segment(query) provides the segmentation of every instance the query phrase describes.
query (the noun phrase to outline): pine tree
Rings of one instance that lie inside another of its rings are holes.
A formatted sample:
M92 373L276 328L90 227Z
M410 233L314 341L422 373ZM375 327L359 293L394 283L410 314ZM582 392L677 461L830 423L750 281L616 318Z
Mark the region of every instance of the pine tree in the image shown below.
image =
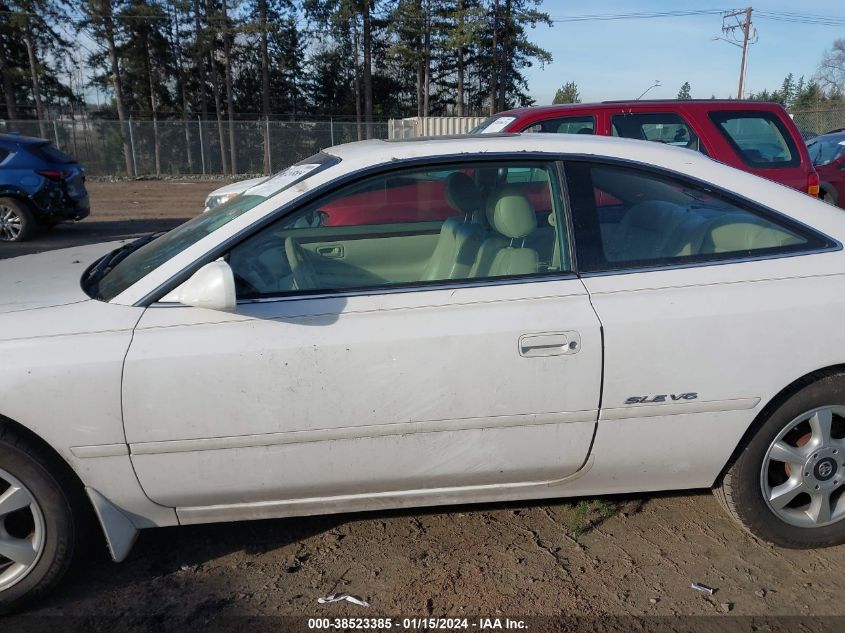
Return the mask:
M580 96L576 82L570 81L557 90L553 100L553 104L563 104L580 103Z

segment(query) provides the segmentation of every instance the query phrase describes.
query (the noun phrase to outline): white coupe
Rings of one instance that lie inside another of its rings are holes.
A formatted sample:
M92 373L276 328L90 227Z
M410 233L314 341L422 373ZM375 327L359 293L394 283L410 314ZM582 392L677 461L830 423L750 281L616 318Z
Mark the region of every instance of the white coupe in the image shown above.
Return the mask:
M841 211L790 189L712 161L698 153L646 142L597 137L531 134L393 142L371 141L329 148L165 234L128 243L80 247L0 261L0 607L11 609L49 589L69 566L82 519L93 507L114 560L125 559L140 529L159 526L405 507L713 487L729 514L758 538L785 547L821 547L845 542L845 217Z

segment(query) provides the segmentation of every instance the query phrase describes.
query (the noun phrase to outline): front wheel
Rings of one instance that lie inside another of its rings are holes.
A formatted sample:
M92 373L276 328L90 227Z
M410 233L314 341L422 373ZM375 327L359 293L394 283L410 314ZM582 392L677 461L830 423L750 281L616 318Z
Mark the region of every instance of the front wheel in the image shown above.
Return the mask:
M845 542L845 419L845 374L834 374L823 377L805 386L790 396L757 425L756 431L725 471L714 492L721 503L736 520L752 534L771 543L788 548L807 548L833 546Z
M57 583L70 564L76 540L74 519L68 497L47 466L48 462L26 439L0 426L0 614L15 610L44 593Z

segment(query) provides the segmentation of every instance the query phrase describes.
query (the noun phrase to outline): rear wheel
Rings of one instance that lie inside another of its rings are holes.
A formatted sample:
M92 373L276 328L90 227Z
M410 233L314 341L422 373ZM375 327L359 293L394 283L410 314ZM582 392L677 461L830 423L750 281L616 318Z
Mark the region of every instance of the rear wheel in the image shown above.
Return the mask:
M715 491L717 498L733 517L752 534L774 544L786 547L801 548L832 546L845 542L845 415L845 373L826 376L805 386L785 400L760 423L755 433L725 471Z
M66 571L72 559L76 537L74 519L68 497L47 466L49 460L44 458L37 449L24 439L11 431L0 427L0 614L17 609L50 589Z
M35 221L31 212L25 203L12 198L0 198L0 241L15 242L20 242L30 238L35 229Z

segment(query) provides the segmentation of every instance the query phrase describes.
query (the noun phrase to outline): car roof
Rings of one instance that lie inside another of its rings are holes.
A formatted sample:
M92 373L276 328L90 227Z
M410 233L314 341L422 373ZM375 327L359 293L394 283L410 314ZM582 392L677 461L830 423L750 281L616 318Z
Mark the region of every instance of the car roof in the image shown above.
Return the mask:
M9 143L20 145L27 145L46 144L50 142L49 140L35 137L30 137L16 134L4 133L0 133L0 142Z
M673 169L683 164L691 168L711 165L715 162L696 151L654 142L616 137L544 133L527 133L523 134L470 135L442 137L426 137L397 140L371 140L349 143L328 148L324 151L341 159L345 172L386 163L424 158L455 157L464 154L510 154L531 153L557 155L593 155L658 165Z
M808 143L811 141L828 140L832 140L845 139L845 131L838 131L836 132L830 132L820 135L818 135L809 140Z
M629 100L535 106L516 108L500 112L493 116L514 116L518 118L529 115L549 114L584 111L584 112L608 109L647 109L655 107L668 107L705 108L709 110L782 110L782 105L772 102L731 100L719 99L692 99L688 100L668 99L662 100Z

